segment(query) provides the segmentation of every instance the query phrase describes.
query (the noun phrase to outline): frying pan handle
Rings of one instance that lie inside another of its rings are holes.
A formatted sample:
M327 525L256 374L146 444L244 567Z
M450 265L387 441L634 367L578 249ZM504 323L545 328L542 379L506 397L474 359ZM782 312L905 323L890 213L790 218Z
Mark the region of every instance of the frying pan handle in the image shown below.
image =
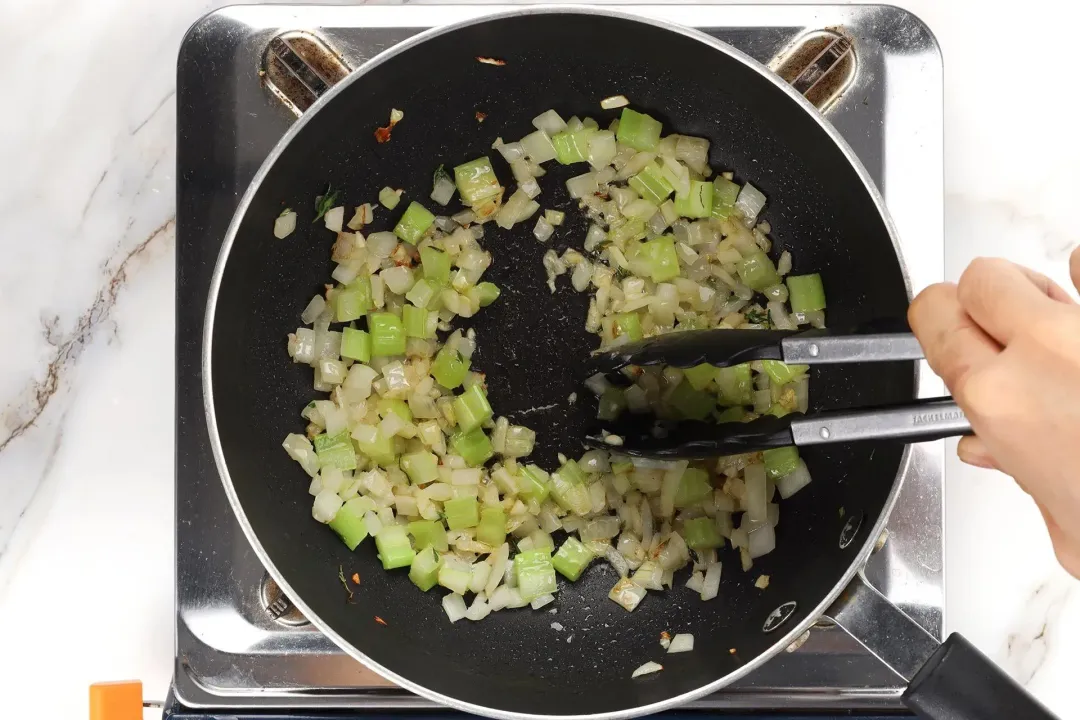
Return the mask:
M920 717L929 720L987 720L1023 718L1027 720L1056 720L1054 716L1023 688L958 633L953 633L942 644L869 584L861 570L825 614L895 672L910 683L902 698L905 705Z

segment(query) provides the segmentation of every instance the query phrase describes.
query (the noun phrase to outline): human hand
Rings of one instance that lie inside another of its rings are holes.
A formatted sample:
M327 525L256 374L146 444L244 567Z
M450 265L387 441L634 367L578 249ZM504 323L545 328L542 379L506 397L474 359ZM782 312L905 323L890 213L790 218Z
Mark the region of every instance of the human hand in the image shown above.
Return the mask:
M1011 476L1033 498L1044 516L1059 563L1069 572L1080 579L1080 306L1060 287L1043 275L1000 258L977 258L956 283L940 283L924 289L909 307L908 319L932 369L941 377L972 424L975 435L959 440L958 455L966 464L997 469ZM1080 247L1070 255L1070 272L1073 283L1080 290Z

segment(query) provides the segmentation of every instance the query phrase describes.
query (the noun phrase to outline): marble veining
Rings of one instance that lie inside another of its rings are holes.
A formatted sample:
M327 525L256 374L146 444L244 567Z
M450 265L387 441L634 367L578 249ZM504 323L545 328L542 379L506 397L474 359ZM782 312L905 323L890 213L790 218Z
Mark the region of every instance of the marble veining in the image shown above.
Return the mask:
M1025 613L1017 619L1017 624L1009 634L1006 643L1006 659L1003 665L1015 679L1025 685L1030 684L1043 665L1059 635L1057 626L1070 595L1076 590L1075 584L1060 576L1055 576L1042 583L1031 593Z
M11 652L0 653L0 688L11 716L85 717L87 681L142 677L149 697L163 697L172 668L172 359L176 50L188 25L221 2L212 0L116 1L105 6L86 0L0 1L0 28L40 28L6 38L10 67L29 68L8 76L8 109L0 119L0 318L5 350L0 361L0 635ZM936 32L945 56L946 275L955 279L973 256L993 253L1029 264L1070 288L1065 259L1078 240L1074 211L1080 192L1080 144L1073 142L1077 100L1067 89L1079 9L1047 0L1025 2L1024 18L1038 22L1037 53L1003 58L1001 39L1015 36L1015 6L1001 2L901 0ZM1027 496L999 474L964 467L952 457L946 465L946 626L964 633L1064 719L1080 719L1074 681L1080 673L1080 585L1055 563L1041 519ZM41 642L41 624L74 640L60 653Z

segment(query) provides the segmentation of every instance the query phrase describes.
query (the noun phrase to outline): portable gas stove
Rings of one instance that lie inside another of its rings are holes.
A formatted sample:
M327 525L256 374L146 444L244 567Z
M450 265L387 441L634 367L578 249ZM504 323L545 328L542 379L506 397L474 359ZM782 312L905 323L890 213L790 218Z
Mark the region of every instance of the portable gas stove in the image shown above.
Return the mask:
M434 704L394 686L348 657L293 609L266 574L235 521L214 464L202 407L200 358L203 317L212 270L234 209L259 166L296 117L334 81L394 44L426 28L508 8L495 6L430 5L328 7L247 5L221 9L198 22L183 39L178 68L177 236L176 657L174 680L166 717L313 717L435 710ZM940 50L928 28L904 10L880 6L667 5L629 7L625 10L699 28L769 65L808 96L847 139L882 190L897 227L913 286L916 290L943 277L942 70ZM842 631L821 626L759 670L721 693L696 701L687 709L716 712L769 711L790 715L831 711L873 713L899 711L903 681ZM906 484L866 574L874 585L938 638L943 630L942 446L929 445L913 481Z

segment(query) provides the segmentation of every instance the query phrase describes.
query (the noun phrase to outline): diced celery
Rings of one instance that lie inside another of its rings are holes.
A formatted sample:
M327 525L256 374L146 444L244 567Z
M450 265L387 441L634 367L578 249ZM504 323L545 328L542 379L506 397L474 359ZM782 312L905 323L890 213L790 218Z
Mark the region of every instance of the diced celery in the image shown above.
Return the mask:
M684 522L682 536L687 546L696 550L713 549L721 547L724 543L724 539L712 518L706 517L699 517Z
M711 216L714 199L713 195L714 187L710 182L693 180L690 184L690 192L684 196L676 195L675 204L675 210L680 216L690 218L706 218Z
M430 281L423 279L419 279L405 295L406 300L417 307L426 309L432 304L432 300L436 297L438 290Z
M591 551L575 537L569 536L552 558L552 564L555 570L571 581L576 581L594 557Z
M716 423L744 422L746 415L746 410L740 406L730 407L721 412L716 414Z
M651 278L655 283L666 282L679 276L679 263L673 236L661 236L645 242L641 245L641 250L648 263Z
M431 368L431 374L440 385L449 389L456 388L462 384L468 372L471 362L461 357L457 351L445 345L437 354Z
M393 438L386 437L380 432L378 432L374 441L370 442L362 442L358 440L356 443L362 453L368 457L377 464L383 466L388 466L393 464L396 460Z
M669 395L667 403L684 418L702 420L709 416L715 408L716 401L714 396L694 389L690 383L684 379Z
M466 496L445 501L443 507L447 525L450 530L462 530L475 527L479 524L479 508L477 498Z
M479 303L481 307L486 307L492 304L499 296L501 291L494 283L488 282L481 282L476 287L478 294Z
M343 470L356 469L357 463L355 452L351 446L346 446L343 445L330 448L318 454L319 468L334 467Z
M653 162L648 165L639 173L629 179L628 183L631 188L638 192L641 197L657 205L661 205L666 198L673 192L673 188L669 181L663 176L657 163Z
M344 543L350 550L354 550L368 535L363 518L356 515L346 507L341 507L328 526L337 533Z
M406 472L412 483L420 485L432 482L439 477L437 457L432 453L421 451L402 455L400 462L401 468Z
M531 550L519 553L514 559L514 571L516 575L519 592L523 600L528 601L545 594L554 593L557 589L554 566L549 552L545 550Z
M632 312L616 314L614 320L614 327L618 336L624 335L628 335L631 341L641 340L643 336L640 317L637 313Z
M451 440L451 448L454 453L462 457L469 466L475 467L481 465L493 456L494 451L490 440L480 427L478 427L469 432L461 432L453 436Z
M476 533L476 539L494 548L499 547L506 539L506 512L500 507L485 507L481 512L480 521Z
M633 219L617 227L613 225L606 236L608 240L618 246L620 246L632 240L636 240L644 238L647 234L645 221L641 219Z
M347 430L343 430L334 435L329 435L326 433L320 433L313 438L313 444L317 454L327 449L344 444L349 444L350 440L349 435Z
M771 382L775 385L785 385L799 378L810 370L808 365L789 365L780 361L770 360L763 360L762 364L764 371L769 377Z
M468 388L463 394L456 397L453 403L454 413L461 431L467 433L478 427L484 422L492 417L493 413L484 391L478 383Z
M342 357L352 359L364 363L369 362L371 357L371 337L367 332L348 327L342 329L342 335L340 353Z
M401 190L395 190L389 187L383 187L380 191L378 197L380 204L391 210L395 209L400 202L401 194Z
M743 259L736 265L737 271L744 284L755 290L760 292L780 282L780 278L772 261L764 252L757 252Z
M550 477L548 473L534 464L520 467L518 478L521 485L519 492L524 497L535 500L540 503L547 499L550 492Z
M556 158L559 163L564 165L588 161L588 139L595 132L586 128L575 132L565 131L556 134L551 139L556 151Z
M683 508L696 506L713 492L713 488L709 481L707 471L695 468L687 468L681 476L675 497L674 504L676 508Z
M415 245L433 224L435 219L433 214L417 202L412 200L394 230L394 234L404 242Z
M627 408L627 403L625 393L621 388L609 387L604 392L600 398L598 404L597 418L601 420L614 420Z
M446 530L441 520L421 520L408 523L407 530L413 536L415 547L421 549L430 547L441 552L446 552L449 548Z
M716 378L721 404L733 406L753 405L753 386L751 376L751 369L749 364L744 364L717 369Z
M365 312L371 309L369 294L366 299L362 291L351 286L337 288L333 295L334 309L334 318L336 322L347 322L355 320L363 316Z
M484 156L477 159L455 167L454 172L456 186L465 204L474 206L498 195L502 189L492 167L489 157Z
M789 275L786 279L791 305L793 312L802 313L824 310L826 306L826 300L820 274L815 273L806 275L796 276Z
M450 259L447 253L429 246L420 249L420 254L424 277L432 286L443 287L449 284L451 265Z
M507 429L503 453L504 456L518 458L527 456L531 454L535 446L536 432L524 426L512 425Z
M352 498L344 503L343 508L358 517L363 517L367 512L376 510L375 502L370 498L362 496Z
M411 565L415 553L411 545L405 525L386 525L378 533L375 538L379 558L385 571Z
M591 499L588 489L585 484L585 474L573 460L568 460L560 469L551 475L550 480L552 498L565 510L584 516L591 512Z
M461 596L467 592L472 575L472 565L462 561L453 556L444 557L438 573L438 584Z
M712 216L719 218L727 218L733 211L741 187L735 183L722 176L719 176L713 180L713 199Z
M628 145L638 151L650 151L655 149L660 139L662 124L650 116L625 107L621 114L617 134L618 142Z
M351 470L357 468L357 460L347 428L332 437L324 433L317 435L314 439L314 446L320 467L332 467L344 470Z
M406 347L406 341L405 330L399 317L392 313L373 313L368 316L368 323L372 341L372 356L382 356L404 355Z
M576 461L569 459L560 467L559 472L570 481L581 484L587 482L587 475L580 467Z
M413 420L413 415L411 410L406 402L402 400L394 398L379 398L377 405L377 412L381 418L385 418L388 414L392 413L398 416L406 423L411 423Z
M767 474L770 478L777 479L793 472L798 466L800 459L797 447L793 446L788 446L765 450L763 454L764 462Z
M412 561L409 574L410 580L425 593L437 584L439 570L441 563L441 559L431 547L427 547L415 555Z
M425 309L416 307L410 304L405 304L402 309L402 320L406 337L410 337L424 339L428 339L434 337L434 333L429 333L427 329L429 312Z
M717 372L717 368L711 365L704 363L691 368L688 368L683 371L685 379L689 382L694 389L699 391L706 390L716 377Z

